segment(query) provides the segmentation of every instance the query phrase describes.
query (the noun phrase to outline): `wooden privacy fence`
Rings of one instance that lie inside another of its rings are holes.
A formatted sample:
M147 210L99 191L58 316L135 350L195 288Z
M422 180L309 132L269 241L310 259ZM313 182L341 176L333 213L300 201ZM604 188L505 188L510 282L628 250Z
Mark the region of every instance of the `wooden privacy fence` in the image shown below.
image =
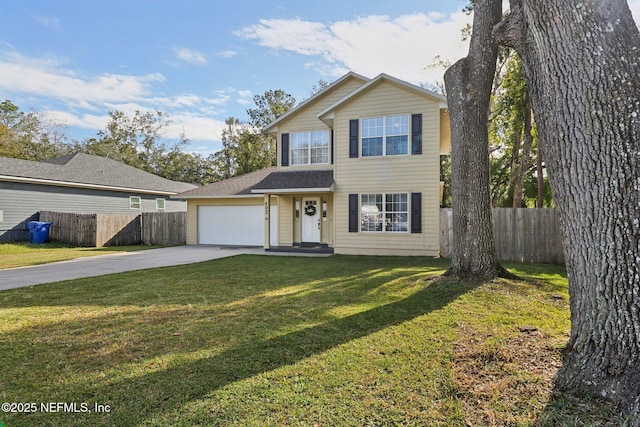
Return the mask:
M182 245L186 244L186 212L147 212L141 214L142 230L141 239L143 244L152 245Z
M499 208L493 208L494 234L498 259L502 261L514 261L532 263L548 263L559 264L564 263L564 256L558 216L555 209ZM440 209L440 255L449 259L452 254L453 231L452 226L452 214L451 209Z
M136 214L83 214L42 211L40 215L40 221L51 222L50 235L51 240L64 242L79 246L90 247L117 246L143 244L156 245L181 245L186 243L186 233L185 229L186 217L186 212L159 212Z

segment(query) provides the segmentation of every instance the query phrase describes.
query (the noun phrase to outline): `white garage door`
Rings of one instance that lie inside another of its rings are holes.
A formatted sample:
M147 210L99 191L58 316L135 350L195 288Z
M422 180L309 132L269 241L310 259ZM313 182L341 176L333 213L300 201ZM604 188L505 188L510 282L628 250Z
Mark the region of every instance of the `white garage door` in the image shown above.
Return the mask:
M241 245L264 246L264 208L261 204L254 206L198 206L198 244ZM277 245L277 206L273 205L271 209L271 245Z

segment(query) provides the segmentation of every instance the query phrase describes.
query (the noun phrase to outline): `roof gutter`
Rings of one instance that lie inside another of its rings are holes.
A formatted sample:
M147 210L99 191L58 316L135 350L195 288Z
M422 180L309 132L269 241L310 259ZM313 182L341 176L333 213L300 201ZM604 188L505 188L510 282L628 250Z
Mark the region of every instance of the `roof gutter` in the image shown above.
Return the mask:
M244 198L259 198L263 196L256 194L231 195L184 195L179 193L172 196L171 198L178 199L232 199L239 198L237 199Z
M79 188L115 191L133 193L139 193L170 196L179 193L175 192L143 189L123 187L81 183L62 181L42 179L0 175L0 181L4 181L34 184L56 186Z
M272 194L303 193L324 193L333 192L333 185L326 188L288 188L284 189L280 188L268 189L255 189L251 190L252 193L257 194L265 194L267 193Z

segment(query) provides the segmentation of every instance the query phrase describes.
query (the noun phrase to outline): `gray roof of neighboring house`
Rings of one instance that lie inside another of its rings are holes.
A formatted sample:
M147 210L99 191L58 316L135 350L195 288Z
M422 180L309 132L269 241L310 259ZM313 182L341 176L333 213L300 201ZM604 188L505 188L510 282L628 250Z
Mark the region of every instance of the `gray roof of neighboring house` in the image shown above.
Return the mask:
M173 197L176 198L206 198L244 196L248 196L252 195L251 190L266 177L278 169L275 167L269 167L260 170L234 177L181 193Z
M327 190L332 189L334 183L332 170L306 170L302 171L286 171L274 172L270 174L263 180L255 186L252 192L257 193L267 192L267 190L283 191L292 190Z
M54 185L127 191L136 190L143 192L173 194L195 188L193 184L172 181L108 158L81 153L77 153L38 162L11 158L0 157L0 180L11 180Z

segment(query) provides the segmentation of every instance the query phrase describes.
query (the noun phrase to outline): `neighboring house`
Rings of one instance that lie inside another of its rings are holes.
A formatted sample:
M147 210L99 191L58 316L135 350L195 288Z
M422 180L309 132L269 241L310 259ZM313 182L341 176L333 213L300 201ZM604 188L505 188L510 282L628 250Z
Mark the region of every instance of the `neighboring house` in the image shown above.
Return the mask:
M267 126L265 130L277 138L277 167L269 168L182 193L175 196L187 200L187 244L220 244L261 245L267 249L303 246L324 246L345 254L414 255L439 255L440 155L449 153L450 134L446 100L443 96L384 74L368 79L354 73L348 73Z
M182 200L171 199L170 196L196 187L195 185L171 181L116 161L102 157L78 153L39 162L0 157L0 240L21 240L29 238L27 222L38 218L38 211L52 211L82 213L127 213L157 211L186 211L186 203Z

